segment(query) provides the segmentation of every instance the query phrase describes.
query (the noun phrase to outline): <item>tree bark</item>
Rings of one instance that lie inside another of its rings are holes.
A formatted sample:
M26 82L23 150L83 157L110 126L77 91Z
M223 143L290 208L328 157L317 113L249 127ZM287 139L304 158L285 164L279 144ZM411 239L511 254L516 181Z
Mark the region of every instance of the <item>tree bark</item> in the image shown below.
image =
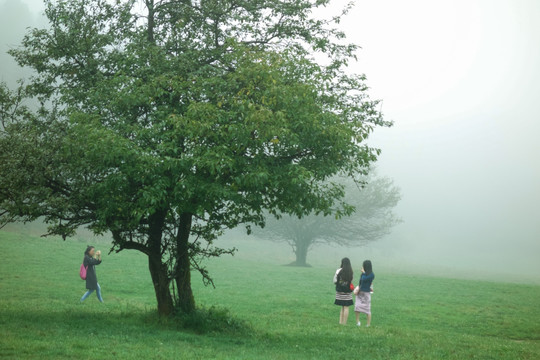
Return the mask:
M149 250L148 254L149 268L156 296L158 307L158 314L164 316L168 316L172 314L174 310L172 298L170 291L170 284L167 266L163 261L161 251L162 247L162 243L161 243L166 212L162 211L158 211L149 218L150 222L148 238L148 246Z
M192 223L192 214L188 213L182 213L180 216L180 222L176 242L176 267L175 278L178 294L177 303L181 311L187 313L192 312L195 308L194 298L191 286L191 267L189 253L189 239Z
M156 296L158 310L158 314L162 316L168 316L172 314L174 310L172 298L170 291L168 273L166 264L163 263L160 255L150 254L148 257L149 263L149 268Z
M148 28L147 29L147 39L151 44L155 44L154 34L155 22L155 16L154 1L152 0L146 0L145 3L148 12L147 19Z
M295 265L298 266L304 266L304 267L308 266L307 261L307 255L310 243L309 239L303 238L297 238L295 242L295 248L294 250L296 257Z

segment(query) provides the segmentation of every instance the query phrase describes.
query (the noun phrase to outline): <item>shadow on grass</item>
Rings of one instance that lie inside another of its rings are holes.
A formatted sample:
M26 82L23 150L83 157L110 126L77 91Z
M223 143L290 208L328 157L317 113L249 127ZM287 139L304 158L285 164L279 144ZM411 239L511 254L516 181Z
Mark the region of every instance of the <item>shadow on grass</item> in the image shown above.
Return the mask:
M307 263L299 263L295 261L292 262L288 264L283 265L285 266L294 267L299 267L310 268L313 266Z
M155 310L144 310L109 308L100 305L89 307L82 305L76 305L53 312L36 309L0 309L0 327L7 325L14 325L19 328L40 330L43 325L50 329L56 329L61 332L66 331L77 333L86 331L91 332L114 332L119 330L123 332L128 331L133 334L139 333L143 334L150 329L157 331L164 330L186 333L194 333L198 335L211 334L220 334L232 336L251 337L256 333L253 327L248 322L231 315L229 309L214 307L206 308L202 307L189 314L180 313L170 317L160 317Z

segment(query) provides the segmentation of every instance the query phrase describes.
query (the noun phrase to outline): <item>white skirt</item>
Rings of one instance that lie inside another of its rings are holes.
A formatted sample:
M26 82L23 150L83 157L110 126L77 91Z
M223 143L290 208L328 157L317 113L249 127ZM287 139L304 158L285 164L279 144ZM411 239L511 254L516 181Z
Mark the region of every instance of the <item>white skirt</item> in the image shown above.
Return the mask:
M356 296L355 308L355 312L365 313L366 314L371 314L371 294L368 292L359 292Z

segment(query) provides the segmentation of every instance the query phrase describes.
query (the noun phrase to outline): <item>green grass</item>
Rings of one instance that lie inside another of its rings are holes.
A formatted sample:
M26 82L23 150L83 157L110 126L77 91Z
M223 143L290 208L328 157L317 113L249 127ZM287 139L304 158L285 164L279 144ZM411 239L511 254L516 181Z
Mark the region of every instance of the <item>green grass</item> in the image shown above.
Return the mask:
M207 308L217 307L218 318L230 319L231 329L203 334L180 329L175 321L159 321L155 315L155 301L145 258L136 252L105 255L103 264L98 267L98 275L106 304L99 304L94 295L81 305L77 302L84 291L84 282L77 277L85 242L74 240L43 239L25 234L0 232L0 359L183 359L340 359L351 358L374 359L540 359L540 286L377 273L373 298L373 324L371 328L356 328L352 311L347 327L338 325L339 308L333 305L334 290L331 281L335 268L296 268L232 257L211 261L209 265L218 289L204 288L194 273L195 296L198 304ZM107 244L101 240L98 246L107 251ZM202 312L201 321L209 321ZM189 321L199 321L197 315Z

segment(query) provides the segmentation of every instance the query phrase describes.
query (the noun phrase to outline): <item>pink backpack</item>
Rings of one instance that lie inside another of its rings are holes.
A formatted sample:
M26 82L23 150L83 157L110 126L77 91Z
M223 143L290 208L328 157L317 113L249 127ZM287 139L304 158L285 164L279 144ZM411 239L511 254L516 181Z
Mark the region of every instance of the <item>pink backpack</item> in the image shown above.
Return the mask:
M86 280L87 274L87 267L84 266L84 262L82 265L81 263L80 272L80 276L82 280Z

